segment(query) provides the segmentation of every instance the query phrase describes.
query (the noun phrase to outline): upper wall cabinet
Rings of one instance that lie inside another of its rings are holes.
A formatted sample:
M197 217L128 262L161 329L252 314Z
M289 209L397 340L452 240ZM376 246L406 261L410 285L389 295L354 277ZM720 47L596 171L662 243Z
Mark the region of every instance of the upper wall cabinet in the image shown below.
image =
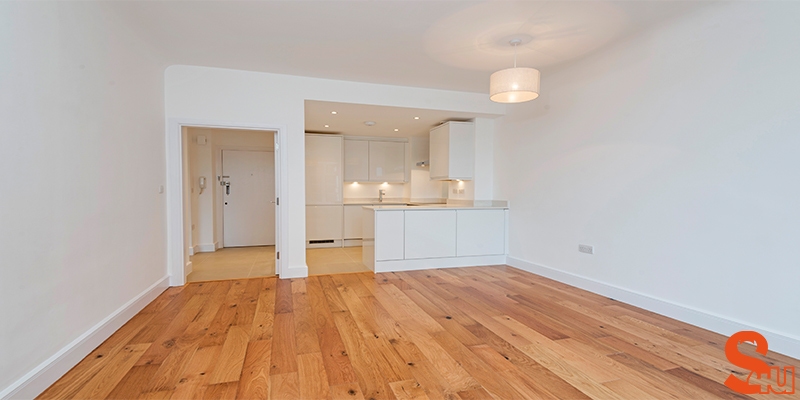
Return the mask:
M344 143L344 182L383 182L398 183L406 181L406 141L387 139L382 140L372 139L357 139L345 138Z
M399 142L369 141L369 175L370 181L379 182L405 182L405 143Z
M306 205L341 205L343 200L343 137L338 135L324 135L308 134L305 141L306 163Z
M447 122L435 128L430 131L430 179L435 180L472 180L474 173L474 156L475 152L474 145L475 141L474 124L470 122Z
M344 180L347 182L365 182L369 180L369 141L363 140L344 140Z

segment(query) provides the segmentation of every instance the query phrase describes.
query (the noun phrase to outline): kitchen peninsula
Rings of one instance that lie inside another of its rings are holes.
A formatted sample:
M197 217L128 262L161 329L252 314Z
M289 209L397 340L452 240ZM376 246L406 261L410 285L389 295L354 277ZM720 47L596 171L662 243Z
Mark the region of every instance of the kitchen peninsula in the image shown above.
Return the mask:
M507 228L508 206L498 204L487 206L449 205L387 205L363 207L363 253L363 263L375 273L383 272L504 264L507 244Z

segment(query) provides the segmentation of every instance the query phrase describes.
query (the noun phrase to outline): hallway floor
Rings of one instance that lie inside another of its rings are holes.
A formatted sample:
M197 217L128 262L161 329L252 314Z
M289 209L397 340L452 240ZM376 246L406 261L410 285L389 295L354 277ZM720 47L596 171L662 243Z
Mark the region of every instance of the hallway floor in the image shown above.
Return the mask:
M193 265L193 271L187 278L188 282L267 277L275 275L275 246L260 246L254 247L224 248L210 253L198 253L190 257ZM344 248L323 248L306 250L306 259L309 270L309 275L315 275L360 272L366 272L370 270L361 262L362 247L348 247Z

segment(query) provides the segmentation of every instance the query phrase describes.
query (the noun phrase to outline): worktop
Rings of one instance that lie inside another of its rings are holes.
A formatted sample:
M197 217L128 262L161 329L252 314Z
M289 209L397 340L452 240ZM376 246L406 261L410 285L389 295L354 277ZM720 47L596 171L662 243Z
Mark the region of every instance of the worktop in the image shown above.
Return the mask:
M444 209L449 210L507 210L508 206L487 206L465 205L443 204L419 204L397 205L386 204L382 205L366 205L362 208L371 209L375 211L390 210L403 210L407 211L422 210L440 210Z
M397 198L384 198L382 202L375 198L354 198L350 199L344 199L343 204L346 205L398 205L421 204L445 204L447 199L419 199Z

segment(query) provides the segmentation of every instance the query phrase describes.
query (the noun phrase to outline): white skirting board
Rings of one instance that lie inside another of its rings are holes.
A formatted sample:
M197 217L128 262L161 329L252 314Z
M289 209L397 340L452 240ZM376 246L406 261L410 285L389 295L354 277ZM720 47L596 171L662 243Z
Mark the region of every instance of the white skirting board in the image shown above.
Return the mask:
M375 261L374 273L421 270L443 268L450 268L495 265L502 265L506 260L506 256L502 255L491 255L489 256L448 257L444 258L414 259L381 261Z
M506 263L513 267L539 275L626 303L727 336L742 330L754 330L765 336L769 346L769 350L796 358L800 358L800 338L793 337L786 334L777 333L765 328L751 325L741 321L734 320L690 307L622 288L579 275L536 264L509 256Z
M216 243L204 244L199 244L195 246L195 253L204 252L214 252L219 248L218 246L218 242L214 242Z
M152 301L168 288L169 277L165 276L139 294L46 360L8 387L0 391L0 399L24 399L36 397L72 368Z
M308 277L308 269L307 265L302 265L300 266L294 266L287 268L281 272L279 278L282 279L300 278L304 278Z

